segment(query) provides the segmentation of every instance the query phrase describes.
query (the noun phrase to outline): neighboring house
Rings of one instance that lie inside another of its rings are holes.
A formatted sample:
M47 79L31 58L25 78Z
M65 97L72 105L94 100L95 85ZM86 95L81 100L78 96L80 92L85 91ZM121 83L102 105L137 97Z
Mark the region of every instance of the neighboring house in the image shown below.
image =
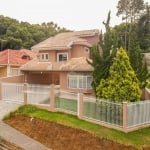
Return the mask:
M97 30L88 30L84 31L80 31L61 33L56 35L56 36L48 38L48 39L32 47L32 51L38 51L38 58L35 59L24 65L20 68L24 74L25 76L25 82L29 83L38 84L53 84L60 85L60 88L64 90L79 91L84 93L91 94L93 91L91 86L92 80L92 72L93 68L87 63L87 59L91 60L90 59L90 47L95 44L99 41L99 31Z
M0 54L0 77L8 77L18 75L21 73L19 67L30 61L32 59L36 57L36 54L33 54L35 53L29 50L24 49L20 50L16 50L8 49L7 50L1 51Z

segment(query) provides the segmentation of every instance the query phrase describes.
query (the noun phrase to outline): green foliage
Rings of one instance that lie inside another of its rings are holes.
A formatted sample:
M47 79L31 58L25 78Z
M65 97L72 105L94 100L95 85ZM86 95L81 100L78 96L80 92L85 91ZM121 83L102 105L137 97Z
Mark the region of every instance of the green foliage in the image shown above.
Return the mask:
M150 80L147 80L146 83L147 83L146 86L149 90L150 88Z
M121 18L126 20L127 23L127 21L131 22L135 22L136 18L138 18L140 13L141 13L144 8L144 0L119 0L118 3L117 7L118 11L117 14L118 16L123 15L123 18Z
M128 50L129 36L129 28L130 24L128 23L121 23L121 24L114 26L111 31L112 32L116 35L116 39L115 37L116 41L116 47L122 47L127 50Z
M67 31L65 28L61 28L52 22L44 23L40 24L42 25L36 24L30 24L26 22L20 22L14 19L7 17L5 17L1 15L0 18L0 50L11 48L12 49L16 49L25 48L29 49L30 48L34 45L46 39L51 36L53 36L58 33L62 32Z
M148 18L144 16L149 13L147 13L143 15L145 19L140 20L142 19L140 19L138 23L137 22L131 23L123 23L114 27L111 32L115 32L117 37L117 44L118 48L120 46L127 50L128 54L130 59L131 65L135 72L137 77L140 82L140 88L144 88L146 85L146 80L150 78L150 75L147 66L146 61L143 54L146 50L144 49L149 49L148 46L150 38L148 35L149 35L148 28L150 29L150 25L148 25ZM142 46L143 45L145 46Z
M94 45L91 49L91 54L92 62L88 61L89 65L90 63L92 67L93 65L94 70L93 71L93 80L92 85L94 90L96 91L96 88L98 84L102 77L103 78L107 77L107 70L105 70L105 67L103 65L103 58L102 58L99 50L99 46L97 44L95 47Z
M144 52L150 51L150 6L147 5L146 8L146 12L143 14L142 15L138 21L137 26L137 33L140 47L143 51Z
M101 80L99 85L96 89L97 93L97 95L99 98L103 98L108 100L121 102L126 101L136 101L140 100L141 95L141 91L139 87L139 82L130 64L129 59L125 51L121 48L120 48L117 53L116 57L114 59L112 66L111 66L109 71L109 75L107 79L103 79Z
M112 60L115 55L116 55L116 43L114 39L115 39L114 34L111 34L109 25L110 21L110 11L109 11L107 19L107 21L102 23L106 26L105 27L106 31L104 35L101 32L100 38L100 42L96 45L91 48L91 54L92 62L87 61L92 65L93 69L94 67L93 74L93 81L92 85L94 90L96 91L96 87L98 86L101 79L106 79L108 76L109 69L111 64L112 64Z
M146 85L146 80L150 78L150 75L147 67L146 60L145 61L144 56L141 49L140 48L137 36L137 32L136 32L137 30L136 25L130 25L130 30L131 30L129 34L130 35L129 37L129 41L128 54L130 59L131 65L135 72L137 77L140 82L140 88L144 88Z

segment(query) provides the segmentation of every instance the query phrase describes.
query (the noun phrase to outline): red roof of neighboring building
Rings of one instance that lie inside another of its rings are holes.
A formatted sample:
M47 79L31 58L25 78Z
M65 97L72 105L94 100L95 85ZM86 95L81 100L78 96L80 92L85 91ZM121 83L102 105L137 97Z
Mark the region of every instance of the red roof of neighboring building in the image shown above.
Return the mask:
M18 50L6 49L8 50L1 51L0 54L0 65L9 65L20 66L26 63L32 59L34 58L28 54L23 50Z

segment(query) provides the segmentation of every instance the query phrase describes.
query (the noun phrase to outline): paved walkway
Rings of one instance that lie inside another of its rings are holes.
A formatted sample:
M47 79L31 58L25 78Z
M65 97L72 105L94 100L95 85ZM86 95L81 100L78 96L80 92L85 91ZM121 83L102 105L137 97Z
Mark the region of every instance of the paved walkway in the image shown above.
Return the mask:
M7 114L7 113L16 109L22 104L13 103L0 100L0 137L1 137L10 142L14 143L20 147L21 147L25 150L53 150L46 147L40 143L25 135L13 128L3 122L2 121L3 116Z

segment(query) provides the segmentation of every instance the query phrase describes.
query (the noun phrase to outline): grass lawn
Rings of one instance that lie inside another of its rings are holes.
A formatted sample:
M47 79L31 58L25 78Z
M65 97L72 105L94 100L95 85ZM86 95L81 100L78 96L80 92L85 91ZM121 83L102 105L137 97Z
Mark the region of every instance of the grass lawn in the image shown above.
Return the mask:
M96 124L87 122L77 118L76 116L70 115L63 113L58 112L56 113L47 111L47 110L40 109L34 106L30 105L24 105L26 106L21 106L17 111L13 112L12 112L3 119L6 119L12 116L10 115L24 114L33 117L35 117L47 120L54 121L54 122L69 126L76 128L82 129L87 131L101 138L104 138L109 139L113 141L127 145L131 145L137 148L141 148L143 146L150 147L150 127L142 129L128 133L124 133L116 130L107 128Z

